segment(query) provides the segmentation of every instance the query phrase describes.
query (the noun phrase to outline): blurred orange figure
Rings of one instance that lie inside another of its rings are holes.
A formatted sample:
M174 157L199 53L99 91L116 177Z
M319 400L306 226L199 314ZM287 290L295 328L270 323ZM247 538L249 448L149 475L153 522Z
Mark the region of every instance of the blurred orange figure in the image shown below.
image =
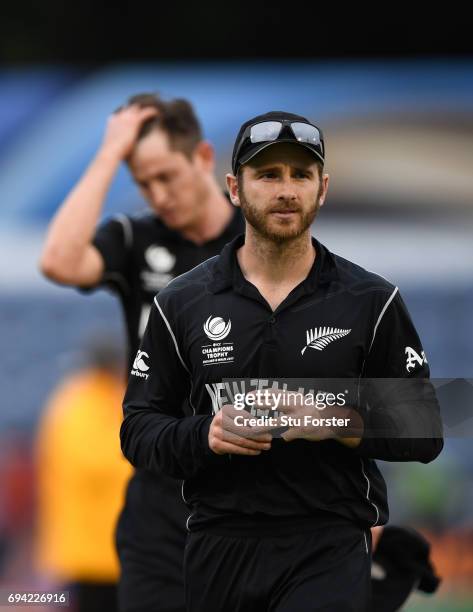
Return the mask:
M122 419L121 404L124 392L123 373L111 351L96 351L93 356L95 363L71 375L59 385L50 399L42 418L38 432L36 455L37 462L38 506L36 562L40 573L57 584L72 585L78 608L90 611L97 609L115 610L115 585L118 579L119 567L114 545L114 531L117 517L122 506L126 484L133 469L122 455L117 440Z

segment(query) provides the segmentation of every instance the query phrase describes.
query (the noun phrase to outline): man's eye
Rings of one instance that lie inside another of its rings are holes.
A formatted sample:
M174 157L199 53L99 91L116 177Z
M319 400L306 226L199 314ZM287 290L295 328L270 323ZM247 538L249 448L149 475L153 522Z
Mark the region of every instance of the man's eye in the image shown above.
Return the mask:
M307 178L309 177L308 173L304 172L296 172L295 175L296 178Z
M275 177L275 173L271 172L265 172L267 173L263 173L259 176L262 178L273 178Z

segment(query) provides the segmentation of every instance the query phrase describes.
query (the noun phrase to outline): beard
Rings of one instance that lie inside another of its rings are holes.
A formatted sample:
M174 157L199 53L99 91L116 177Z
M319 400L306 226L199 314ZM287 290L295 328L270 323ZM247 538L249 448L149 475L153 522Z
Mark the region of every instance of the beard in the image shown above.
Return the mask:
M270 206L263 210L255 206L246 199L242 186L240 186L239 195L240 203L243 215L247 223L263 238L279 244L294 240L304 234L314 221L320 208L319 200L322 190L321 188L316 198L308 210L303 210L301 206L286 200L277 202L277 204ZM291 210L296 210L296 220L283 220L277 221L271 216L274 210L280 211Z

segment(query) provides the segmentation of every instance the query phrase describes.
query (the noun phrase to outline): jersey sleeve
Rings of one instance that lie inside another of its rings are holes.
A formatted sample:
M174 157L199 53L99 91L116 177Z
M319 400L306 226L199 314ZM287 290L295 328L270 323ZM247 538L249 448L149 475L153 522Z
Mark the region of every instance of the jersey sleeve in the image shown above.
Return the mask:
M133 364L124 401L124 418L120 434L123 453L135 467L164 472L176 478L188 478L198 471L215 454L209 449L208 434L212 417L207 415L187 416L183 406L190 405L191 381L189 371L181 356L174 331L156 297L143 338L143 339Z
M130 261L133 243L133 229L131 221L126 215L118 215L101 224L98 228L94 237L92 243L99 251L104 261L104 271L102 277L96 287L104 286L115 292L127 295L130 290Z
M433 460L441 451L443 444L440 411L434 388L429 379L430 373L426 357L418 335L404 302L396 287L384 303L377 319L363 370L361 401L365 428L361 442L355 450L360 456L391 461L420 461L426 463Z

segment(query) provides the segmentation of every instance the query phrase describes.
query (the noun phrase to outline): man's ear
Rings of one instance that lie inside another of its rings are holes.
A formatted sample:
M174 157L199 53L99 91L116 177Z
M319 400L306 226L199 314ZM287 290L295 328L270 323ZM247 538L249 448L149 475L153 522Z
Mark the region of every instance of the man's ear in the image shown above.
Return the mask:
M227 187L232 204L239 207L240 206L240 202L238 188L238 182L237 177L229 173L226 176Z
M193 154L193 158L200 168L208 172L213 172L215 167L215 155L213 145L205 140L198 143L194 150Z
M319 206L323 206L323 205L325 201L328 189L329 179L329 174L325 173L324 173L322 177L322 183L323 187L322 192L319 198Z

